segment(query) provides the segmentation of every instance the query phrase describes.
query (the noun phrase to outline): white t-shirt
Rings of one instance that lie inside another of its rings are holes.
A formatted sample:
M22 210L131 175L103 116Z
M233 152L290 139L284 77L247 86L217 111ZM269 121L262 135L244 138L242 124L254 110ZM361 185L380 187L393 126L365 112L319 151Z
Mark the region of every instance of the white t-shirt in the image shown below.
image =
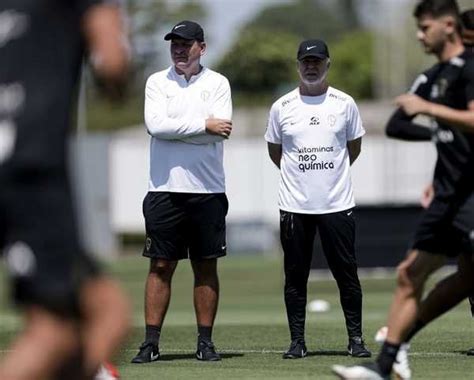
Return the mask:
M204 67L197 75L190 78L189 82L175 71L174 66L152 75L147 80L145 94L145 122L148 132L151 136L150 155L150 168L149 191L196 193L225 193L225 179L223 165L223 137L206 134L205 127L205 120L210 117L228 119L232 119L232 107L230 87L228 80L220 74Z
M283 96L273 104L270 112L265 138L267 142L282 145L282 156L280 165L281 175L279 191L279 207L283 210L296 213L321 214L343 211L355 206L350 174L350 165L347 142L362 137L365 133L356 104L350 96L330 86L325 94L318 96L301 96L298 88Z

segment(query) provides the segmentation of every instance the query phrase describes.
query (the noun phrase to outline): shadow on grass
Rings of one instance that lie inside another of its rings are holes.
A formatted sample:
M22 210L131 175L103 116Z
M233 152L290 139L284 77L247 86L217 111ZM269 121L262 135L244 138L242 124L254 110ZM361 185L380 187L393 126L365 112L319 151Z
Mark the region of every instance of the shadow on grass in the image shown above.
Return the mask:
M168 361L183 360L196 359L196 357L194 353L191 353L187 354L161 354L159 361ZM240 353L230 353L226 352L228 353L221 353L220 355L222 359L225 359L244 356L244 354Z
M347 351L327 350L320 350L316 351L309 351L307 352L307 356L348 356L348 355Z
M474 356L474 345L472 348L464 350L455 350L451 352L453 353L462 355L473 356Z

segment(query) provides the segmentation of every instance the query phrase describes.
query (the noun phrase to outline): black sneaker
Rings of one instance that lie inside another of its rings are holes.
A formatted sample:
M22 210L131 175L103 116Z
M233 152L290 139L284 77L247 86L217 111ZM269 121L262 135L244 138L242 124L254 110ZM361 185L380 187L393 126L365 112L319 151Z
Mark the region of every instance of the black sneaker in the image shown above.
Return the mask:
M213 343L210 341L199 340L197 345L196 358L201 361L220 361L221 359L220 355L215 351L215 347Z
M474 347L472 348L468 350L467 350L466 354L469 356L474 356Z
M152 362L157 360L160 358L160 354L159 350L158 345L154 344L150 342L145 342L140 346L138 354L132 359L131 363L139 364Z
M371 352L367 349L363 340L361 337L353 337L349 338L348 350L348 354L352 356L352 357L361 358L365 358L370 357L372 356Z
M307 353L307 349L304 341L298 340L294 340L296 341L292 341L288 350L288 351L283 354L283 359L297 359L306 357Z

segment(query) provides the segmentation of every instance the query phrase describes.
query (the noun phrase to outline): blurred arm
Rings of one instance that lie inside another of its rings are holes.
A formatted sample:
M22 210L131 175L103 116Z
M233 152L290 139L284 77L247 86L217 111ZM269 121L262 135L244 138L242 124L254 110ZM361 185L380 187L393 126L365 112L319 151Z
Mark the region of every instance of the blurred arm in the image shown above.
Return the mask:
M117 5L109 4L99 4L88 9L84 15L82 21L82 27L88 50L90 61L100 88L108 95L115 98L119 97L123 94L129 71L130 61L130 49L128 43L127 36L123 14Z
M424 209L428 208L434 198L435 193L433 184L431 183L430 183L423 189L421 199L420 201L421 205Z
M433 117L442 122L458 129L463 132L474 133L474 100L468 103L468 110L459 110L448 107L440 104L430 103L427 109L426 114Z
M456 128L464 132L474 133L474 100L468 100L467 109L455 109L442 104L431 102L415 94L405 94L396 98L397 105L410 117L421 114L434 118L437 120ZM471 85L468 81L466 87L467 99L474 99L474 78ZM474 71L471 75L474 77Z
M409 117L402 109L397 109L391 117L388 122L385 130L388 137L409 141L430 141L432 137L432 131L427 127L422 126L413 122L411 117Z

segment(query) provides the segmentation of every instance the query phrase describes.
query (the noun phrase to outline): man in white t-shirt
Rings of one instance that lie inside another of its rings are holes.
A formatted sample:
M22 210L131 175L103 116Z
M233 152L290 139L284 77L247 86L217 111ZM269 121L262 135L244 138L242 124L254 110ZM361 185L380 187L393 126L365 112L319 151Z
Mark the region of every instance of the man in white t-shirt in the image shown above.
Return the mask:
M170 49L173 66L150 76L146 84L145 99L145 121L148 132L151 136L149 191L144 200L143 206L146 228L146 242L143 255L151 259L145 293L145 320L146 326L145 341L131 363L146 363L159 359L159 337L170 299L172 277L179 260L189 258L194 272L194 303L198 328L197 360L216 361L221 359L212 342L212 331L217 309L219 293L219 284L217 272L217 258L226 255L225 218L228 209L223 166L223 141L229 137L232 129L232 106L229 82L225 77L200 65L200 59L206 48L203 30L199 24L191 21L181 21L164 38L171 41Z
M329 266L338 284L349 340L348 353L355 357L368 357L372 354L367 349L362 338L362 324L361 320L362 294L358 277L354 245L355 239L354 199L350 175L350 166L359 156L361 145L361 138L365 132L356 104L350 96L328 85L327 77L330 61L327 45L322 40L306 40L300 44L297 55L297 63L300 80L299 87L285 95L275 102L270 111L268 125L265 137L271 159L281 171L279 194L280 220L280 236L284 254L285 284L285 301L292 343L283 358L290 359L306 357L305 332L305 313L307 297L307 285L316 231L319 230L322 246Z

